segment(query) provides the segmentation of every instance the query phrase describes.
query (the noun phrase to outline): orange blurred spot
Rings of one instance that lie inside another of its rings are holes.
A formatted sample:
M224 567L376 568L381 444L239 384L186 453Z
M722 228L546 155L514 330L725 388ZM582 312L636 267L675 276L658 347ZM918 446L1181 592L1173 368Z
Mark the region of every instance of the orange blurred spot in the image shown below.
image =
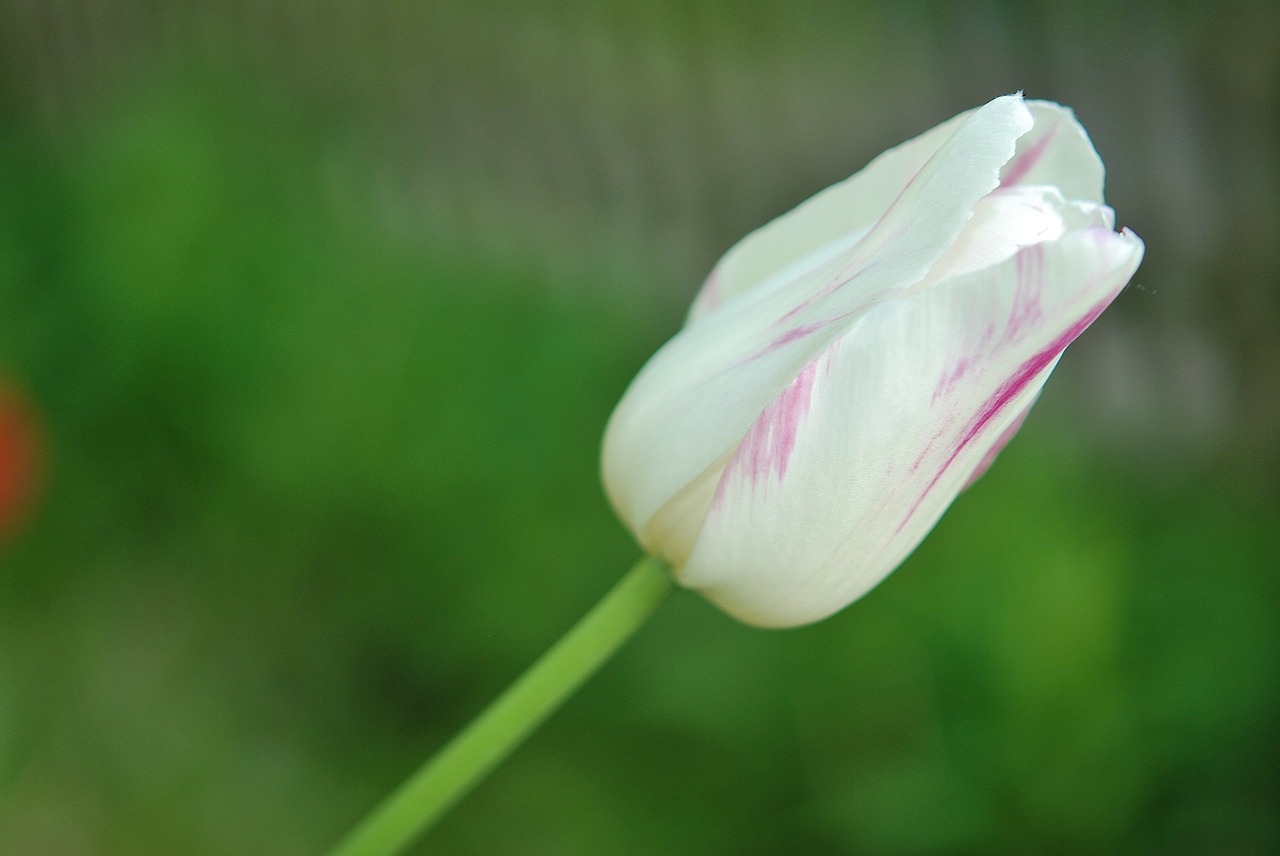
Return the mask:
M34 410L18 393L0 384L0 542L8 540L27 517L36 493L41 461L40 433Z

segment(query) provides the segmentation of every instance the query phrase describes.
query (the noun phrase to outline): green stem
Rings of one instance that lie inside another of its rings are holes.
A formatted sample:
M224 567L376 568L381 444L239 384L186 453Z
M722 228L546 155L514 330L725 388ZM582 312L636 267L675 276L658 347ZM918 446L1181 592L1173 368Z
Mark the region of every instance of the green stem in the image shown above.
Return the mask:
M648 618L673 587L666 566L649 556L637 563L607 595L493 703L383 801L330 852L329 856L389 856L405 848L497 765L627 640Z

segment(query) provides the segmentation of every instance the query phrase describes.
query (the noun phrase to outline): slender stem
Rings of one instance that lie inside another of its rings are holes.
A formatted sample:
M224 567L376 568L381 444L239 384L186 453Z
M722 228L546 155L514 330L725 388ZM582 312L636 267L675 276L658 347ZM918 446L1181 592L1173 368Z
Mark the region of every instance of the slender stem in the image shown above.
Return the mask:
M647 557L636 564L608 594L495 701L380 804L332 850L328 856L390 856L406 847L498 764L600 666L644 623L673 587L668 571L660 561Z

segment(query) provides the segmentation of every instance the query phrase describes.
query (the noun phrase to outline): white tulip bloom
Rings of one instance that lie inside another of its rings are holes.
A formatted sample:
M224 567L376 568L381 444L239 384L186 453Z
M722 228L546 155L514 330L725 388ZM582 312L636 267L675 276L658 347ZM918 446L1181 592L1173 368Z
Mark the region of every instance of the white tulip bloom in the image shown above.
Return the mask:
M866 168L746 237L723 256L697 297L685 327L644 366L610 419L603 447L603 475L610 502L646 550L670 563L676 578L746 623L790 627L822 619L843 608L880 582L919 544L961 490L982 472L1017 429L1063 351L1122 291L1143 257L1143 242L1130 231L1114 232L1114 213L1103 202L1103 166L1084 130L1067 108L1011 94L954 118L873 160Z

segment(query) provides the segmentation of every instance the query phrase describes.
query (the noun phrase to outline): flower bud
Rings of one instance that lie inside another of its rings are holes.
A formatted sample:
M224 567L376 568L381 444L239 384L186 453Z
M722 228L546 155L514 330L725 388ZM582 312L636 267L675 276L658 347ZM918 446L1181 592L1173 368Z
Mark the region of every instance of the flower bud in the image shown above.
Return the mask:
M746 623L779 627L818 621L851 603L887 576L924 538L959 492L983 471L1016 430L1064 350L1122 291L1142 259L1143 243L1130 230L1114 231L1114 212L1102 202L1103 166L1084 130L1067 108L1011 94L963 114L874 159L866 168L744 238L721 259L696 298L684 328L646 363L611 417L603 443L603 476L610 502L646 550L670 563L676 578Z

